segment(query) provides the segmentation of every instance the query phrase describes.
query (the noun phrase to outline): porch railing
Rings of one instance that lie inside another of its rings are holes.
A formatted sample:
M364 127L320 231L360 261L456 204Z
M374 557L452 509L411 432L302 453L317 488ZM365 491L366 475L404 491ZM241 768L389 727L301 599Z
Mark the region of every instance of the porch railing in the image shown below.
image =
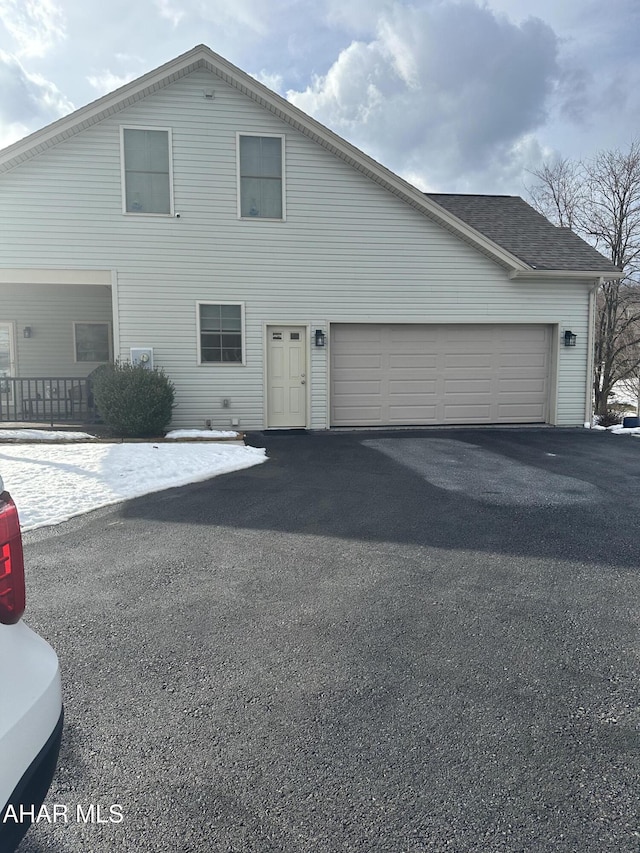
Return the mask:
M70 423L93 423L97 418L91 383L87 378L64 378L52 377L24 378L0 376L0 423L18 422L31 423L45 423L51 425Z

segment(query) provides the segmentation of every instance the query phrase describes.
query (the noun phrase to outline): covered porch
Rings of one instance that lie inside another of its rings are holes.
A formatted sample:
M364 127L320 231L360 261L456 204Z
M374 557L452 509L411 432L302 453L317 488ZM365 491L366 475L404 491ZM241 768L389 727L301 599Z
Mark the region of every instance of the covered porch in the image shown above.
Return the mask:
M53 426L60 425L81 425L92 424L98 421L93 394L91 378L81 379L70 377L42 377L22 378L5 376L0 379L0 426L22 424L30 426L37 425Z
M113 324L112 272L103 270L86 270L0 269L0 426L19 423L36 424L81 424L95 422L96 417L90 375L101 365L113 361Z

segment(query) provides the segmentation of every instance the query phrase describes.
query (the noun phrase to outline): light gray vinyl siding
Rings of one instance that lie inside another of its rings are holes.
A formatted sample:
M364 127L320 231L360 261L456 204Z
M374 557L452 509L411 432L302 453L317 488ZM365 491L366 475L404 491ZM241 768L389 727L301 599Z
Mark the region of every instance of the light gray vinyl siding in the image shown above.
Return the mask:
M79 363L75 362L73 327L74 322L108 323L111 332L112 312L110 288L105 286L0 284L0 322L11 322L15 330L16 356L15 373L24 378L44 377L84 377L99 365L92 362ZM23 337L24 326L30 326L32 335L28 340Z
M588 296L586 284L511 280L501 267L213 75L199 71L183 78L0 177L0 267L115 268L117 275L117 322L120 338L119 356L128 357L131 346L153 346L155 364L165 369L177 387L176 426L228 425L233 416L245 430L264 426L264 328L267 323L309 324L311 340L310 355L311 427L328 426L328 350L313 347L313 331L338 322L485 323L528 323L570 328L579 335L576 349L558 351L558 424L581 424L584 416ZM119 126L172 127L175 218L122 214ZM286 222L239 220L237 214L236 132L285 134ZM246 365L197 365L197 301L243 301L246 325ZM205 100L202 90L214 88L215 99ZM223 398L231 399L231 409L222 409Z

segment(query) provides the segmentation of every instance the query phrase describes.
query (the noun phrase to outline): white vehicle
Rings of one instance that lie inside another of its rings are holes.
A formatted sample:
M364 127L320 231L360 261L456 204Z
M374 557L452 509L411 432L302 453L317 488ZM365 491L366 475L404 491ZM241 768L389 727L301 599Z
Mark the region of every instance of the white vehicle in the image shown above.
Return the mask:
M29 628L21 619L25 606L25 588L22 540L17 510L0 477L0 852L12 853L35 819L48 791L56 766L61 740L63 716L60 674L57 656L48 643Z

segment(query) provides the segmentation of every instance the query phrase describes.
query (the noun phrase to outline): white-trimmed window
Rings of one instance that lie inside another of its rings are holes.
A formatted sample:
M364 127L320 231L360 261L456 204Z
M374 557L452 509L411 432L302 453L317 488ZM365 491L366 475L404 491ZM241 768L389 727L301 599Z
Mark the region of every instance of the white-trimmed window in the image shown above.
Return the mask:
M171 128L141 127L121 127L121 151L123 212L128 214L169 215L173 214L172 149Z
M197 302L198 343L198 364L244 364L244 305L240 303L218 302Z
M111 344L110 325L106 323L82 322L74 322L73 327L75 362L91 362L104 363L111 361Z
M285 220L284 165L284 135L258 135L238 133L238 180L239 218Z
M13 386L6 379L14 375L15 361L14 322L4 322L0 321L0 410L3 404L13 403Z

